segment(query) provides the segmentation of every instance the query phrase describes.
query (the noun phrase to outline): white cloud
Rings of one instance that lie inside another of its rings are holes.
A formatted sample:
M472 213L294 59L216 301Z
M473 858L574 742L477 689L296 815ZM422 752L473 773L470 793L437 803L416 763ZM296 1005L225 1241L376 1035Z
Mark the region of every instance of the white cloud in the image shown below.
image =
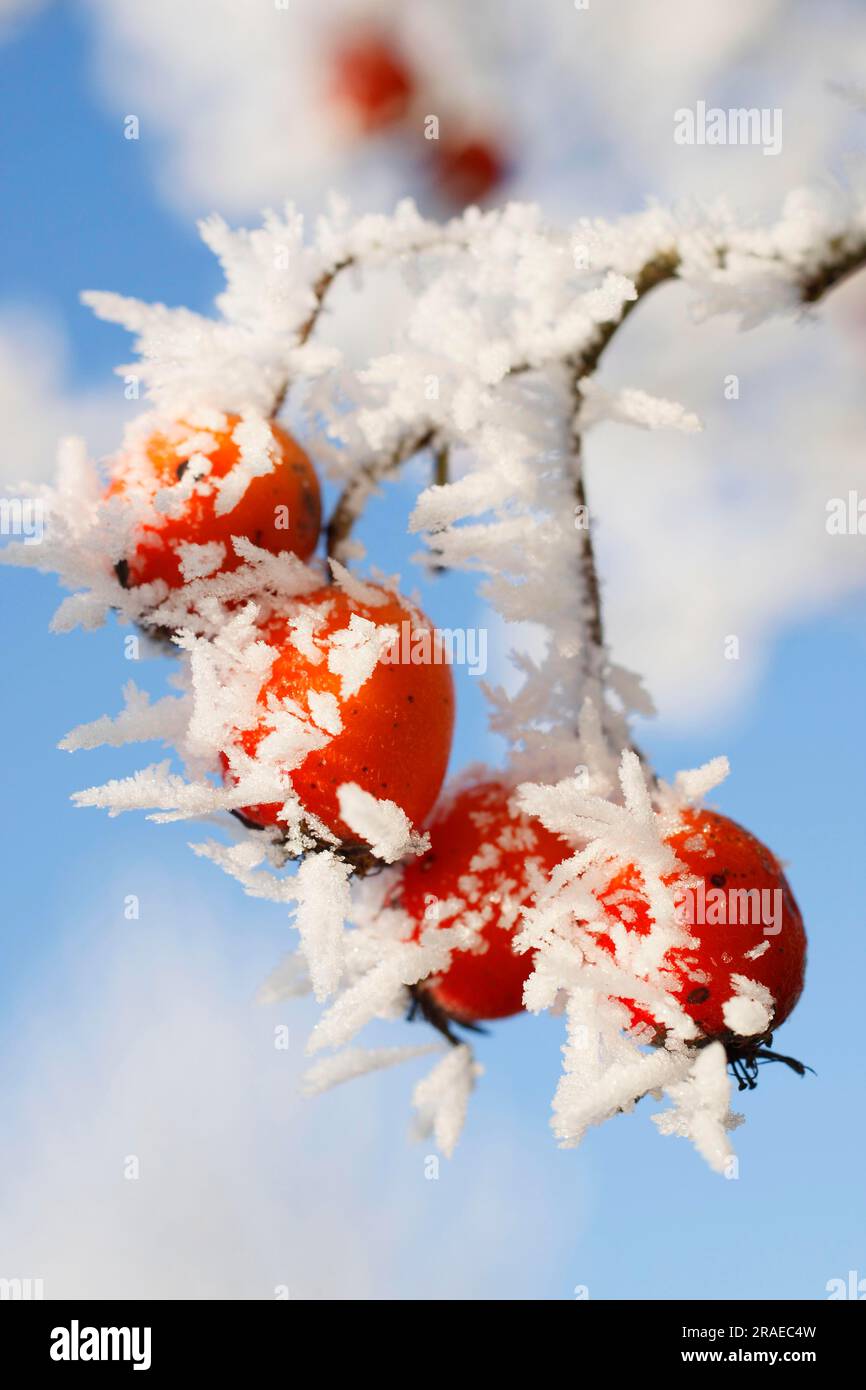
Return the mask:
M68 384L68 348L61 331L38 312L21 309L0 310L0 416L3 420L4 439L0 469L0 484L49 480L53 476L59 437L78 433L86 439L92 454L98 457L115 447L131 405L124 400L122 381L112 378L108 386L77 391Z
M495 1286L504 1266L521 1279L516 1258L541 1219L553 1231L557 1225L538 1164L556 1151L548 1136L521 1155L522 1132L503 1137L504 1118L487 1106L488 1133L465 1136L456 1158L437 1183L424 1178L426 1148L408 1142L409 1096L426 1060L354 1082L323 1098L301 1099L305 1003L258 1009L252 1000L273 925L238 927L232 888L220 901L230 925L203 902L199 878L155 882L151 864L123 864L123 882L108 883L90 866L91 901L79 883L80 916L67 921L63 952L44 964L40 988L20 998L8 1030L4 1123L0 1134L2 1277L44 1279L45 1297L273 1298L276 1285L287 1285L292 1298L480 1297ZM122 903L130 883L148 884L140 922L107 922L106 903ZM386 1043L428 1042L428 1028L390 1025ZM524 1214L514 1210L514 1191L531 1183L536 1198ZM289 1025L288 1050L273 1046L276 1025ZM134 1155L140 1163L138 1180L124 1178L124 1162ZM195 901L195 912L173 916L173 905ZM243 959L230 936L243 930ZM498 1083L493 1068L484 1085L492 1092Z
M0 0L0 42L3 42L17 34L23 22L45 6L48 0Z
M271 3L248 5L231 0L152 0L145 6L126 0L89 0L97 25L99 79L119 122L127 114L139 115L144 145L154 136L161 140L159 156L152 159L161 195L173 205L202 212L216 208L228 215L257 210L265 203L280 202L301 186L305 203L348 172L347 152L321 118L315 55L321 24L321 7L308 0L296 0L285 10Z
M230 0L150 0L87 0L96 20L99 78L113 113L140 115L144 142L154 134L165 139L151 163L165 199L186 211L218 208L229 215L249 213L288 196L313 209L333 186L367 207L384 207L409 190L421 190L417 158L389 140L355 143L338 130L324 92L329 45L354 14L384 11L424 78L426 107L446 121L454 110L489 123L516 156L516 196L538 197L559 214L614 212L652 194L668 199L716 196L722 189L744 206L768 211L788 187L816 174L858 140L860 116L826 88L828 79L844 83L861 79L866 49L866 30L858 4L836 0L820 8L762 0L734 7L707 0L624 0L580 9L564 0L478 0L472 5L419 0L397 7L353 0L293 0L285 9ZM782 153L767 158L758 147L682 147L673 141L674 110L700 100L712 106L782 109Z
M599 526L598 547L605 584L607 630L617 658L645 676L664 719L682 723L726 714L752 692L765 669L778 636L866 585L866 548L863 537L827 534L827 500L864 486L862 443L865 425L858 333L845 330L856 305L863 306L863 288L855 282L824 308L816 322L772 324L748 334L738 334L726 321L692 326L676 293L649 303L626 327L606 368L615 381L639 379L649 391L673 390L706 421L702 435L651 434L610 426L589 437L587 448L589 497ZM739 376L739 400L724 399L725 377ZM725 639L739 638L739 660L725 658Z

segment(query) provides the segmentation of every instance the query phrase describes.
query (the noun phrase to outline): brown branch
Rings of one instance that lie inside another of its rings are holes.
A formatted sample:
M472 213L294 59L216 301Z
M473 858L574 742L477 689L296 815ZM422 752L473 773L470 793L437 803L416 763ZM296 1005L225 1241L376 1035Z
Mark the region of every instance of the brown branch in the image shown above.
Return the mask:
M588 631L593 647L599 651L604 647L604 632L600 587L583 470L582 443L578 425L578 417L582 399L581 382L596 370L606 347L638 303L655 287L677 276L680 265L680 255L674 250L654 258L644 266L634 280L636 297L625 302L618 318L600 324L593 342L572 360L572 396L574 411L572 434L572 453L574 468L574 495L576 508L583 508L587 524L581 529L580 564L585 596L589 605Z
M585 509L587 524L582 529L580 563L585 596L589 605L588 631L593 647L600 653L605 645L601 595L583 468L581 439L577 423L581 402L581 382L597 370L607 346L640 302L656 287L679 277L682 262L675 245L646 262L634 276L635 296L624 303L618 316L599 325L591 342L568 360L573 373L572 392L575 410L572 446L575 506ZM346 486L332 514L327 531L327 554L338 559L366 500L378 482L394 473L404 462L432 442L433 430L427 430L422 436L402 441L385 460L373 460L359 470ZM831 244L831 255L817 270L801 277L798 283L800 300L811 305L866 264L866 240L847 250L841 237ZM314 331L331 287L343 271L359 262L350 255L322 274L314 286L315 305L299 329L298 342L303 346ZM447 452L443 447L435 454L435 482L440 485L447 482ZM533 363L514 364L507 375L518 375L533 369ZM405 248L407 254L433 248L434 243ZM287 382L275 406L275 415L284 401ZM464 242L439 244L456 249L465 249ZM718 247L719 264L724 264L726 248Z
M680 276L681 256L675 246L649 259L634 277L635 297L626 301L617 317L599 325L591 342L569 360L573 373L573 395L576 421L581 402L580 383L596 371L609 343L640 302L655 288ZM418 439L403 441L387 459L371 461L347 484L328 525L327 554L338 558L364 503L379 481L396 471L408 458L430 444L433 436L429 430ZM804 304L814 303L866 264L866 241L846 250L840 237L831 246L832 256L817 270L799 279L799 295ZM591 525L582 528L580 564L589 607L588 632L593 645L600 650L604 644L601 596ZM318 321L330 289L343 270L357 263L356 257L347 257L322 275L314 286L315 306L299 330L299 344L307 343ZM589 510L582 465L581 439L575 422L572 445L575 465L575 505L586 509L588 524ZM443 447L435 456L435 482L440 485L447 482L447 452ZM533 369L530 363L515 364L507 375L518 375ZM719 247L720 264L724 262L725 248ZM459 249L464 243L444 243ZM428 246L406 249L420 251ZM284 389L277 408L283 403Z
M449 481L449 467L450 451L448 445L441 445L434 453L433 483L437 486L446 486Z
M636 297L625 302L619 316L600 325L591 344L573 359L573 394L576 421L581 401L580 383L597 370L606 347L638 304L656 287L678 277L682 261L675 248L646 263L634 279ZM798 283L799 296L803 304L814 303L866 265L866 240L846 250L840 237L830 244L834 255L815 271L801 277ZM591 525L583 530L580 560L586 594L590 604L589 634L596 647L603 646L603 628L600 588L596 565ZM575 462L575 504L589 510L583 473L580 435L575 422L573 437L573 454Z
M579 562L584 583L584 593L589 605L588 632L593 645L600 649L604 644L604 635L601 602L600 586L589 519L582 463L581 443L579 435L575 432L574 436L573 455L575 469L574 492L576 507L582 508L586 515L587 523L582 530Z
M841 284L866 264L866 241L845 251L843 239L837 238L830 244L837 258L828 260L815 271L802 277L799 284L801 301L805 304L816 303L831 289Z
M677 278L681 264L679 253L673 249L659 255L645 264L634 278L636 296L625 302L618 317L602 324L598 327L594 340L573 360L577 377L582 378L591 374L596 370L605 349L617 331L645 296L662 283Z
M422 434L404 437L387 457L373 459L358 469L349 480L340 496L329 521L327 529L327 555L338 560L367 499L381 481L393 474L407 461L432 443L435 432L429 427Z
M308 316L297 330L298 334L297 345L302 346L308 342L317 324L329 292L334 283L345 270L361 264L360 258L351 253L322 273L313 286L314 304ZM400 256L417 255L429 250L467 249L470 243L468 239L455 238L451 240L444 238L440 241L432 240L411 243L399 249Z
M607 344L624 321L644 296L656 286L678 276L681 264L679 252L674 248L660 253L642 267L634 278L636 297L626 302L619 317L601 325L594 341L580 356L582 367L581 376L594 371ZM832 257L810 275L804 274L799 283L800 297L804 304L816 303L829 290L866 265L866 242L845 250L843 238L836 238L831 244ZM358 256L349 255L322 273L313 286L314 304L308 316L298 328L298 346L304 346L308 342L317 324L331 287L345 270L359 264ZM466 249L469 241L424 242L404 248L401 254L416 254L437 247L441 249ZM520 363L513 366L508 374L514 376L533 369L531 363ZM281 389L274 411L275 415L283 404L288 386L287 382ZM718 254L722 264L726 254L726 247L719 247Z
M334 282L344 270L356 264L356 257L350 256L337 263L322 274L313 286L313 291L315 303L308 317L300 326L298 330L298 346L303 346L307 343L315 328L324 305L327 294Z

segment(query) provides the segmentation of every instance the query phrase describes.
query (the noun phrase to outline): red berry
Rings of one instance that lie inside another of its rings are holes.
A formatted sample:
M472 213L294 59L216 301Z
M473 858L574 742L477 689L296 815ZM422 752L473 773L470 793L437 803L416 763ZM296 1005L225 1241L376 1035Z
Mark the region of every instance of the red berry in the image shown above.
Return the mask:
M336 709L343 728L319 749L310 752L290 774L291 785L305 808L345 841L357 838L339 817L338 788L344 782L353 782L378 799L396 802L416 827L422 823L434 805L444 779L450 752L454 718L453 678L442 647L426 618L409 601L368 585L385 600L379 605L359 601L337 587L325 587L289 605L285 613L269 621L261 635L278 653L257 698L262 714L256 726L238 731L236 743L252 757L274 724L266 712L269 701L294 702L318 729L326 727ZM398 655L419 654L428 658L415 664L389 653L387 661L380 658L356 692L344 693L340 659L353 618L400 634ZM282 802L245 807L242 814L259 825L278 825ZM306 634L298 648L292 626L299 623ZM310 642L323 654L319 661L312 658ZM222 755L226 772L230 760Z
M231 543L231 536L242 536L274 554L288 551L306 560L316 547L320 526L320 494L316 474L306 454L286 431L273 421L270 426L278 457L270 472L253 477L229 511L219 508L217 482L226 478L241 457L233 432L240 417L229 415L222 430L200 430L181 422L150 434L141 447L123 454L117 462L105 499L125 498L148 512L136 531L134 547L117 569L122 582L130 587L161 579L172 589L184 583L177 546L184 543L204 544L221 541L225 553L218 570L232 571L242 563ZM209 460L209 471L193 483L187 476L190 457L201 454ZM152 507L158 493L170 503L166 511ZM177 490L176 505L171 505L173 491Z
M461 1022L505 1017L523 1010L523 986L533 967L533 953L515 954L511 942L519 924L520 911L546 879L551 869L571 852L564 842L510 804L511 791L499 781L491 781L471 786L450 798L430 823L431 848L424 856L406 863L388 905L401 905L413 924L412 940L430 923L443 927L462 922L479 927L481 950L455 950L448 970L426 981L422 987L447 1014ZM436 904L461 899L461 907L437 914Z
M789 1016L802 990L805 966L806 938L801 915L786 878L776 858L755 836L722 814L706 811L685 811L681 825L667 840L685 869L703 884L682 899L683 921L696 946L671 947L663 963L673 982L672 993L706 1038L730 1033L732 1013L724 1007L737 993L733 976L738 975L767 988L774 1000L768 1025L756 1030L755 1037L778 1026ZM630 865L617 874L597 897L611 914L636 934L647 934L652 924L640 874ZM657 1031L662 1027L649 1010L627 999L633 1024L644 1023ZM597 939L606 950L613 952L612 938L603 932Z
M361 131L370 133L396 123L405 116L412 98L415 84L412 72L401 54L389 37L374 31L363 31L345 40L336 47L331 58L331 92L333 99L346 113Z
M444 138L433 145L433 179L440 197L453 206L460 208L485 201L503 181L506 175L506 164L500 152L492 142L485 138L478 136L453 139Z

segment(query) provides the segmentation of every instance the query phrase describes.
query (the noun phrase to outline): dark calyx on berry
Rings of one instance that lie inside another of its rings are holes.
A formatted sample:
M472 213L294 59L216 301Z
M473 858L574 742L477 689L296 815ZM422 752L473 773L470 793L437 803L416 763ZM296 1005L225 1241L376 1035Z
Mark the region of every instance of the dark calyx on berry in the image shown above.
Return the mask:
M759 1062L782 1062L802 1078L808 1070L814 1075L814 1069L794 1058L771 1050L773 1034L769 1032L762 1036L746 1039L732 1033L702 1039L694 1045L699 1049L719 1040L725 1045L726 1056L732 1072L738 1083L738 1090L754 1090L757 1084Z

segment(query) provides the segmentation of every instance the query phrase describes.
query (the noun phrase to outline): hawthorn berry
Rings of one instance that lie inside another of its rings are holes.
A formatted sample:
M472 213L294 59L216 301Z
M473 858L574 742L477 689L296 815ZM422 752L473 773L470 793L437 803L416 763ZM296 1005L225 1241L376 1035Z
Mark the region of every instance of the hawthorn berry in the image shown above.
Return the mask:
M729 1044L729 1056L745 1055L787 1018L797 1002L803 986L807 942L801 914L779 861L755 836L730 819L713 811L687 811L667 841L686 872L698 879L698 888L676 889L682 923L695 944L670 947L662 964L670 978L672 995L697 1025L703 1039L721 1038ZM625 867L596 895L609 913L637 935L648 934L652 924L641 878L634 866ZM658 1035L665 1030L648 1008L626 999L633 1025L646 1024ZM615 950L611 935L601 932L597 941L608 952ZM742 984L744 980L758 986L756 990Z
M528 904L553 867L571 852L562 840L513 806L510 791L501 781L493 780L472 785L458 792L440 808L428 826L432 847L422 856L405 863L388 903L401 906L411 921L413 941L431 923L445 928L461 921L479 928L477 950L454 950L447 970L424 981L419 990L446 1016L462 1023L507 1017L523 1010L523 987L533 967L533 952L518 955L511 949L522 907Z
M183 544L221 543L224 554L214 570L232 571L242 562L231 544L231 536L242 536L274 554L287 551L307 560L317 545L321 520L319 482L310 460L291 435L275 422L269 422L275 456L271 470L240 481L236 500L230 482L228 492L220 493L242 456L234 434L241 417L228 415L222 428L201 430L181 422L164 426L118 457L105 499L123 498L140 510L142 519L137 523L132 549L116 566L120 582L127 588L162 579L171 589L184 583L181 561Z
M472 204L484 202L505 179L507 171L505 160L493 142L486 137L478 135L442 139L432 143L432 178L440 199L454 207L462 208Z
M404 57L390 37L375 30L361 30L340 42L331 53L330 91L333 100L361 132L369 134L397 123L405 116L413 96L415 87L414 76Z
M439 638L424 615L408 601L376 586L366 585L369 602L355 598L336 586L326 586L297 601L263 627L262 637L277 653L256 700L261 713L256 725L236 731L235 745L254 759L274 724L272 709L282 707L301 712L323 743L284 773L304 808L346 842L357 839L339 814L338 789L342 783L354 783L378 799L396 802L417 827L432 809L443 782L450 753L454 719L453 677ZM257 826L279 825L282 802L245 807L241 815ZM231 756L223 753L223 773L230 778Z

